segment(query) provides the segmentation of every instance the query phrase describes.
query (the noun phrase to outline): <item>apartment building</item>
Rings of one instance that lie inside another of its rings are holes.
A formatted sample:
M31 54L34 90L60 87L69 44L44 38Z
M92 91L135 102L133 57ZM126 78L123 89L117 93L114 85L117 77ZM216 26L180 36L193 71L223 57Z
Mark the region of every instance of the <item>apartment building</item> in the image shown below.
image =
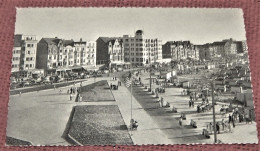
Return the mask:
M87 61L86 63L87 65L91 65L96 66L96 42L94 41L87 41L86 46L86 53Z
M91 65L95 66L95 55L92 54L95 53L95 42L90 42L82 41L82 38L78 41L61 39L56 37L57 38L43 38L38 42L37 49L37 56L36 67L39 69L43 69L48 72L63 72L70 71L74 69L79 69L83 68L88 69L87 65Z
M124 53L124 58L125 62L128 62L132 64L133 65L143 66L144 65L154 63L158 60L162 59L162 41L156 38L149 38L145 37L144 32L141 30L137 30L134 36L127 35L123 35Z
M163 56L165 58L171 58L173 62L174 61L184 60L189 58L190 59L198 60L199 58L199 52L193 44L189 41L168 41L162 46Z
M97 58L97 64L104 64L110 68L113 68L117 66L121 66L124 65L124 47L122 41L122 39L117 37L100 37L96 40L97 48L96 52Z
M36 65L36 57L37 45L37 41L36 36L32 35L24 35L18 34L14 36L13 56L12 59L12 72L27 71L35 69Z

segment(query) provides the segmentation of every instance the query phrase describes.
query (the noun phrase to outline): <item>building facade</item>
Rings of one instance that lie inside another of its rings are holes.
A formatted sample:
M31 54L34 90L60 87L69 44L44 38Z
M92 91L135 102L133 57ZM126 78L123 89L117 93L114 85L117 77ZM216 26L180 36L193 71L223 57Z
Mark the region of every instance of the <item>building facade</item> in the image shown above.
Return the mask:
M97 61L96 59L97 64L104 64L108 66L109 68L113 68L117 66L118 65L123 65L124 63L124 48L122 40L119 36L119 38L113 37L115 38L109 37L99 37L96 41L96 45L97 51L96 49Z
M37 45L37 41L36 36L32 35L15 35L14 38L13 56L12 59L12 72L25 71L34 70L36 66L36 57Z
M138 30L135 32L135 36L125 35L123 36L124 52L125 56L124 57L125 62L128 62L132 64L133 65L144 66L142 65L154 63L158 60L161 60L162 58L162 41L156 38L148 38L144 36L144 32L142 30Z
M92 54L95 53L95 42L90 42L82 41L82 39L78 40L80 41L67 40L56 38L43 38L38 42L37 49L37 56L36 67L39 69L43 69L46 71L50 70L61 71L65 71L77 68L82 68L88 69L87 65L91 65L95 66L95 55ZM91 53L90 51L91 48Z
M197 48L189 41L169 41L165 43L162 48L164 58L171 58L173 62L174 61L178 61L180 60L191 59L198 60L199 58L199 52Z

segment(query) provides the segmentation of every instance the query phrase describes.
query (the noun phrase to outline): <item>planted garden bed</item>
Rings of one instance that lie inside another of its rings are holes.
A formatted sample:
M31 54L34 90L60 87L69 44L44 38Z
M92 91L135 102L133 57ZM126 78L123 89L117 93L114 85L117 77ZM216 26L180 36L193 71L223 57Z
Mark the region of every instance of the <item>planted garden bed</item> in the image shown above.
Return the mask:
M87 106L76 106L75 111L73 116L68 134L69 138L75 141L75 144L80 145L116 145L114 144L121 145L129 145L133 144L133 143L129 134L126 126L122 118L121 114L117 105L91 105Z
M89 102L109 101L115 101L114 97L111 91L107 81L106 80L102 80L92 84L84 86L81 88L80 89L80 96L82 97L82 101Z

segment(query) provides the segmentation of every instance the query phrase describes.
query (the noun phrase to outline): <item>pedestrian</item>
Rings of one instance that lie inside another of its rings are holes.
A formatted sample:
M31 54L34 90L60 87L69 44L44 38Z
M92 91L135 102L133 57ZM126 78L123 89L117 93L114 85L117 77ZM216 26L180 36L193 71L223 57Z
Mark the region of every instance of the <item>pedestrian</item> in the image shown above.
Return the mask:
M209 128L210 133L212 133L213 126L211 122L210 121Z
M228 122L229 124L232 120L232 118L230 114L229 115L228 119L230 120Z
M72 91L72 86L70 89L70 94L72 94L73 90Z
M72 94L70 94L70 101L72 101Z
M218 122L216 125L216 130L219 135L220 133L220 127Z
M78 102L81 102L81 97L79 93L78 96Z
M225 124L224 119L223 118L221 123L222 125L222 129L224 132Z
M189 101L189 109L191 106L191 101Z
M192 107L194 108L194 101L190 102L192 103Z
M232 127L230 122L228 125L229 132L232 133Z
M54 86L54 91L56 88L54 84Z
M22 94L21 90L19 93L19 96L23 95Z
M182 127L182 117L180 117L179 122L179 126Z
M235 127L235 123L234 116L230 117L233 119L231 119L232 123L234 129Z

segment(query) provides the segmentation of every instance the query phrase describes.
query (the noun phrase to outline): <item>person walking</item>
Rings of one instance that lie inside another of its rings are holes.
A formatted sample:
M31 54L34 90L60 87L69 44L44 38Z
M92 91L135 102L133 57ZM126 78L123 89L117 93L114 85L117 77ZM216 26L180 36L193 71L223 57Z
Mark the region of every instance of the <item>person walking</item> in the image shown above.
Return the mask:
M210 133L212 133L213 126L211 122L210 121L209 128Z
M225 128L225 123L223 118L221 123L222 125L222 129L224 132Z
M179 121L179 125L182 129L182 117L180 117Z
M216 125L216 130L219 135L220 133L220 127L218 121Z
M70 94L70 101L72 101L72 94Z
M228 119L229 119L228 123L231 123L232 119L231 115L229 113Z

